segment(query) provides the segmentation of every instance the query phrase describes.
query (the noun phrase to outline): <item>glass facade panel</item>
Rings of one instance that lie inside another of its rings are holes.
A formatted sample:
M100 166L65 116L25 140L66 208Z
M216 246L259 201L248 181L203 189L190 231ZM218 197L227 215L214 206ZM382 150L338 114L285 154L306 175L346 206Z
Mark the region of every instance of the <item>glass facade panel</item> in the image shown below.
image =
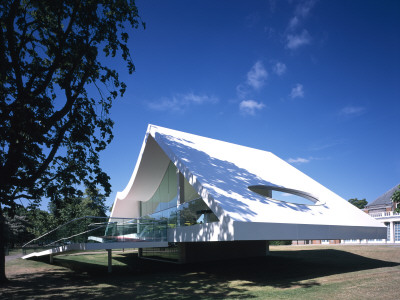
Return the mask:
M190 184L185 178L184 180L184 202L189 202L196 199L201 198L200 196Z
M177 169L171 161L160 184L153 196L147 202L141 202L140 211L142 219L165 220L167 223L169 228L173 228L179 226L190 226L192 225L219 221L213 212L212 212L204 201L185 178L183 184L184 204L177 205L178 180Z
M219 221L215 215L209 208L202 198L198 198L189 202L186 202L178 207L178 212L179 226L190 226L192 225L206 223Z
M140 215L143 217L148 216L161 211L171 208L176 207L177 201L177 179L176 168L171 161L159 186L153 196L149 200L145 202L141 202L141 210ZM161 216L158 213L157 217Z

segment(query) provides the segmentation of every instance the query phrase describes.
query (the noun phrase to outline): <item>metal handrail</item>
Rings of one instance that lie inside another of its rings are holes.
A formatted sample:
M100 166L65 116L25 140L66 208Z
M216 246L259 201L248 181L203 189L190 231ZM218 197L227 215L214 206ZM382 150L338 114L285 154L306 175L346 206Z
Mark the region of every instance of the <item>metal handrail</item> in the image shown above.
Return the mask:
M99 228L101 227L96 227L98 228L95 228L79 233L68 237L62 238L56 241L50 243L45 246L50 246L50 245L58 243L59 241L66 240L70 239L74 237L88 233L98 229Z
M35 241L36 241L52 233L69 224L78 220L90 218L110 219L112 219L112 217L107 217L89 216L86 216L77 218L71 220L66 223L60 225L54 229L49 231L42 235L38 237L33 239L22 246L22 248L24 248ZM138 218L115 218L113 219L126 220L134 220Z
M58 243L65 243L66 240L71 240L75 238L103 228L105 228L105 234L110 226L117 226L116 229L117 234L116 237L121 236L119 225L122 225L122 236L127 233L124 228L128 225L130 229L129 225L143 225L143 228L147 228L147 224L154 226L150 232L152 239L157 238L155 235L160 234L160 227L161 229L161 235L157 236L162 239L167 237L162 233L164 228L155 225L162 225L163 221L143 218L129 218L107 217L85 216L83 217L75 218L61 225L30 241L22 246L23 253L25 253L27 247L36 242L39 244L28 248L34 248L38 247L41 248L54 246ZM102 222L92 222L88 224L77 223L83 228L72 227L72 233L70 228L67 227L80 220L95 219L108 219L108 221ZM129 229L128 230L128 234L134 233L142 235L138 230L139 227L135 227L137 232L129 232ZM79 231L83 229L84 231L74 234L73 231ZM68 230L65 232L57 233L58 230ZM60 236L67 234L73 234L62 238ZM56 235L49 238L49 235L54 233ZM165 231L169 225L166 222ZM115 231L113 230L112 236L114 236ZM46 238L43 242L39 240ZM146 235L143 239L147 239ZM88 228L95 226L95 228Z

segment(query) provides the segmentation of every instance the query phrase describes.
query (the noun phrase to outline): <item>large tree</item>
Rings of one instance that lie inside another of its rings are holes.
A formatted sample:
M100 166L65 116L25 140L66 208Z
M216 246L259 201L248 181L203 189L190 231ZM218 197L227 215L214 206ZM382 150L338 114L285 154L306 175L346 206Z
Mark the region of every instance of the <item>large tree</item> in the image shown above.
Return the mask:
M134 0L0 0L0 182L0 225L4 227L3 207L15 208L17 201L29 200L37 204L43 196L57 203L62 197L74 197L81 183L93 190L100 186L107 196L110 192L109 176L99 167L99 151L103 150L112 138L112 127L113 123L109 117L109 112L113 100L124 93L126 86L119 78L118 73L110 64L111 57L120 56L125 61L130 74L135 70L128 47L128 31L142 24ZM3 246L0 248L0 280L5 281ZM0 245L3 245L3 230L0 230ZM98 92L88 93L89 88Z
M361 209L365 208L368 203L366 200L367 199L363 199L351 198L353 199L349 199L348 202L349 202L360 209Z
M11 217L5 214L6 223L5 230L6 239L8 247L12 249L16 246L22 246L22 245L35 237L32 233L32 223L25 214L18 213Z
M395 207L394 211L398 213L400 213L400 204L399 206L400 200L400 186L399 184L397 191L396 189L391 198L392 202L396 205L394 205Z
M62 201L55 203L49 203L49 207L50 215L53 220L53 226L56 227L66 223L74 219L87 216L106 217L107 209L105 202L106 197L97 190L93 191L89 189L86 189L82 197L66 198L62 199Z

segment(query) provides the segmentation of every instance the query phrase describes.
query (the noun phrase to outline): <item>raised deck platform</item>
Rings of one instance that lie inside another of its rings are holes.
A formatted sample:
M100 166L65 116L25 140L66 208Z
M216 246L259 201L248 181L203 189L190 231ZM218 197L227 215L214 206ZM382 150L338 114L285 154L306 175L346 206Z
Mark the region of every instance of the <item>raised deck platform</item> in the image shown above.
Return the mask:
M140 241L138 242L123 242L101 243L81 243L66 245L31 253L23 256L22 259L26 259L34 257L38 257L48 255L57 255L63 253L77 251L105 250L115 249L134 248L141 248L164 247L168 247L168 242L160 241L152 242L154 241Z

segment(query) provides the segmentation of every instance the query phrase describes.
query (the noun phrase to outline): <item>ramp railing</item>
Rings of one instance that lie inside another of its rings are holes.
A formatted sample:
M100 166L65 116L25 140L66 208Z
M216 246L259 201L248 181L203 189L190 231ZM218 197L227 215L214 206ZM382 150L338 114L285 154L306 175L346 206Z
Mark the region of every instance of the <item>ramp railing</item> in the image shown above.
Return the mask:
M67 245L83 243L102 243L125 242L143 242L150 241L154 242L163 241L167 241L167 221L148 219L124 218L96 217L94 216L87 216L74 219L46 233L39 237L34 239L22 246L23 252L25 254Z

